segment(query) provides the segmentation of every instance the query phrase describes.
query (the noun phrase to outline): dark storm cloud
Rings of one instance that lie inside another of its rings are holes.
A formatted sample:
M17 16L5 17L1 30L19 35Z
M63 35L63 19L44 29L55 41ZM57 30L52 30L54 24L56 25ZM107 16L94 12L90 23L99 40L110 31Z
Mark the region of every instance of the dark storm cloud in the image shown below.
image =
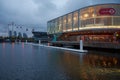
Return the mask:
M50 10L55 10L55 5L50 2L50 0L43 0L45 1L39 0L0 0L0 18L1 16L0 21L2 21L4 23L9 23L7 22L13 21L17 23L30 24L28 23L35 24L37 23L38 25L38 21L40 24L43 20L44 19L45 19L43 16L49 13L49 14L51 13Z
M66 6L66 10L65 8L66 12L70 12L81 8L84 7L92 5L100 4L109 3L119 3L120 5L120 0L68 0L68 2Z
M48 20L52 19L65 14L80 8L83 7L96 4L101 3L101 4L104 3L120 3L120 0L0 0L0 31L5 31L6 29L7 28L3 29L1 28L6 27L7 27L7 23L8 24L11 22L15 22L17 24L28 24L28 25L32 24L41 26L41 28L45 28L46 30L46 24Z
M52 13L55 11L56 13L57 8L56 10L56 5L51 2L51 0L0 0L0 24L3 24L7 26L7 24L11 22L15 22L17 24L35 24L41 26L42 28L47 26L45 25L48 18L52 18L55 13ZM1 25L0 27L2 27Z

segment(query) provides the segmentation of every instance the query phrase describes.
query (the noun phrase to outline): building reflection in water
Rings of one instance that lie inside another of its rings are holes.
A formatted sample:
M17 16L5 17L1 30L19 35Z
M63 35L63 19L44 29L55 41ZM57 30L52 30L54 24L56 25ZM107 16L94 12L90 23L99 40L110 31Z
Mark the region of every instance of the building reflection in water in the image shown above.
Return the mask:
M15 43L12 43L12 50L14 47Z
M57 49L49 48L43 47L45 46L40 47L32 45L24 45L24 43L20 44L8 43L1 43L0 46L0 80L18 80L16 79L23 80L31 80L31 76L34 80L120 80L120 56L118 52L118 54L110 53L106 53L100 52L90 51L87 53L79 53L61 50Z
M3 41L2 46L3 50L5 47L5 43Z
M115 80L119 78L120 80L120 57L110 55L106 55L102 54L102 51L101 54L103 55L89 53L87 54L82 53L80 54L71 54L69 53L71 52L67 51L66 50L64 54L60 53L62 54L55 54L54 56L50 55L52 56L49 55L50 62L53 62L53 57L56 57L56 64L61 67L62 67L62 68L68 78L69 78L73 80L111 80L115 79Z
M22 42L22 48L24 48L24 42Z
M5 46L6 46L4 42L2 43L2 47L0 47L0 49L2 52L2 58L5 58Z

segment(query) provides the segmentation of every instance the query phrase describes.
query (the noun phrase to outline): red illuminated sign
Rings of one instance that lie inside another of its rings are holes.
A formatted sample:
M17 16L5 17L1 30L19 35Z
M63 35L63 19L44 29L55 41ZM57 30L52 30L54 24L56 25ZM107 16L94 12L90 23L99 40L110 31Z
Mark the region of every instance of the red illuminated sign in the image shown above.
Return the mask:
M103 8L99 10L99 14L102 15L114 15L116 12L117 11L113 8Z

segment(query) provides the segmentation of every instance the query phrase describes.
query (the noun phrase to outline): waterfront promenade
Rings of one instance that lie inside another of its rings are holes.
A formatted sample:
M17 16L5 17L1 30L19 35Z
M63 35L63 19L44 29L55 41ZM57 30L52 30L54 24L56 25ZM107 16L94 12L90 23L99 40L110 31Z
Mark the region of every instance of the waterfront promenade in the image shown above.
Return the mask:
M112 49L120 49L120 43L118 42L92 42L88 41L90 42L83 42L83 46L85 47L98 48ZM80 43L81 42L75 41L54 41L49 43L51 43L51 45L58 46L74 46L75 48L75 46L79 47Z

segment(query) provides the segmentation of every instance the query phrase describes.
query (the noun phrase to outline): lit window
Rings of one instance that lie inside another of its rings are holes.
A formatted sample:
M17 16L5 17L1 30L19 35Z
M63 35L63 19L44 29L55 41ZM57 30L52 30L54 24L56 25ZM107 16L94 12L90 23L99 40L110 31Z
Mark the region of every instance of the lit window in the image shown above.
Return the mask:
M71 20L72 19L68 19L69 23Z
M66 23L66 20L64 20L64 23Z
M74 20L76 20L76 17L74 17Z
M87 18L89 16L86 12L86 14L84 14L84 17Z

